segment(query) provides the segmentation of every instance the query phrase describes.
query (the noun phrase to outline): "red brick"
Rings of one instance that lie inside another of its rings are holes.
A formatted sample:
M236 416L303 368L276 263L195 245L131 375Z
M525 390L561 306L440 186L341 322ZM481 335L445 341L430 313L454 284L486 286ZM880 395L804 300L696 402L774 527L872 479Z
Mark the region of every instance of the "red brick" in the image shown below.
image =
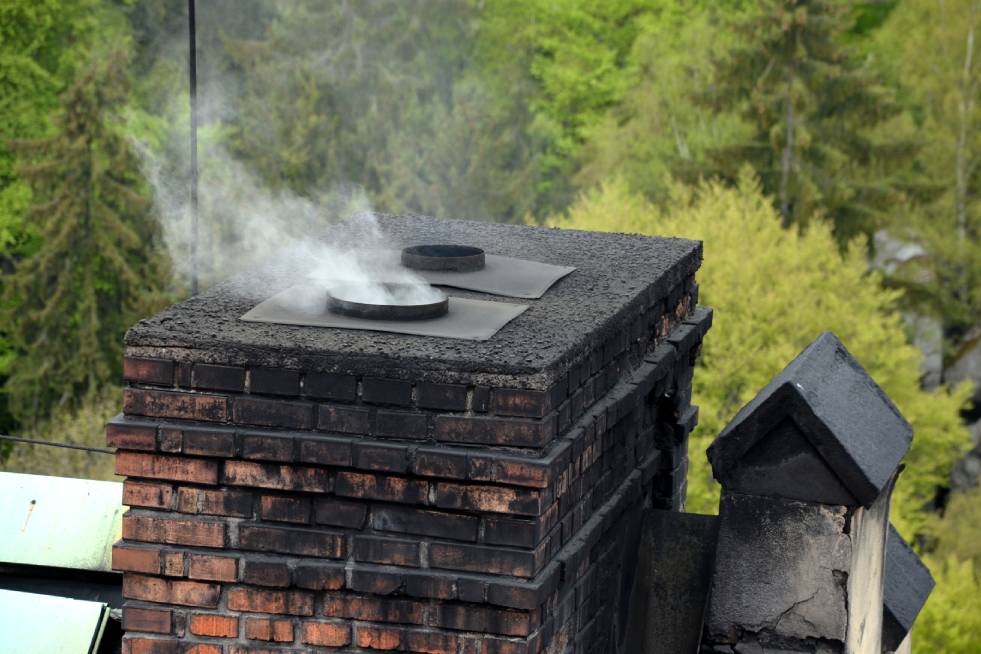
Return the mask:
M314 597L313 593L302 591L263 590L251 588L233 588L228 593L228 608L233 611L310 616L314 614Z
M420 449L416 451L413 464L413 472L418 475L457 479L466 479L468 471L467 455L459 452L448 452L443 449Z
M315 405L311 403L286 401L253 397L236 397L233 403L233 417L236 424L309 430L314 427Z
M388 595L400 590L404 581L403 575L394 570L367 570L355 568L350 574L349 588L355 591L380 595Z
M554 435L555 425L554 420L549 418L539 421L515 419L511 418L467 417L440 415L435 417L434 438L439 441L520 447L542 447L550 442Z
M158 449L163 452L174 453L179 453L182 451L183 439L183 434L180 429L166 427L162 427L159 431L158 440Z
M161 551L157 548L130 547L122 544L115 544L112 549L112 569L129 572L138 572L152 574L159 574L161 570Z
M299 441L299 462L344 467L351 467L353 458L351 441L343 437L319 436Z
M455 654L458 649L458 638L454 635L434 631L412 630L405 630L402 639L402 643L406 650L414 653L427 654Z
M353 550L355 560L374 563L416 567L420 566L420 543L416 541L394 539L371 536L355 536Z
M182 487L178 491L177 509L182 513L240 517L253 517L252 494L244 491L218 490Z
M152 478L208 484L217 484L218 470L217 462L209 460L188 458L179 456L146 454L126 451L118 451L115 458L115 471L117 475L135 477Z
M189 631L194 635L226 638L237 637L238 633L238 625L239 621L237 617L214 614L191 614L189 622Z
M288 566L283 563L245 559L242 579L243 583L260 586L271 587L288 587L290 583L290 572Z
M133 515L129 512L123 516L123 539L167 544L222 548L225 544L226 525L222 523L197 520L186 520L170 519L139 515Z
M278 496L261 496L260 501L260 517L264 520L298 523L310 523L311 504L309 499L305 498Z
M292 621L287 619L274 619L258 618L248 617L245 623L245 634L247 639L280 642L292 642L294 638L293 625Z
M359 502L331 498L315 500L314 507L314 519L317 524L329 525L355 529L359 529L363 526L367 510L367 505Z
M363 621L414 624L425 624L427 603L417 601L393 598L382 598L367 596L328 594L324 600L324 613L327 617L352 619Z
M229 415L226 398L222 396L192 393L126 388L123 395L124 411L127 415L138 415L163 418L198 420L208 422L227 422Z
M127 506L166 509L173 508L173 488L169 484L140 482L127 479L123 484L123 504Z
M544 562L544 555L538 551L514 550L499 548L447 543L431 543L428 550L429 566L435 568L468 571L487 574L510 575L527 578L533 577Z
M223 654L221 647L216 645L204 643L198 643L194 644L189 644L182 654Z
M237 580L237 559L232 557L197 554L188 554L189 564L188 577L192 579L229 582Z
M354 466L360 469L396 473L403 473L407 471L409 463L408 449L405 445L373 442L371 443L359 443L354 446Z
M343 563L316 563L312 564L298 564L293 571L293 584L300 588L312 590L337 590L344 587L346 577Z
M548 468L539 462L512 460L505 459L497 461L494 470L494 481L507 484L540 488L547 488L551 480Z
M154 451L156 447L156 439L157 429L155 425L146 425L110 422L106 426L106 442L109 447L127 450Z
M437 483L436 505L442 508L534 516L538 516L543 508L540 494L537 490L519 489L493 486L467 485L448 483Z
M205 430L201 429L184 429L182 451L186 454L224 458L234 457L236 451L235 444L234 431L222 429Z
M239 544L241 549L255 551L270 552L337 559L347 557L346 538L341 534L316 530L305 530L289 528L241 525L239 531Z
M495 388L491 394L491 409L495 414L508 416L541 418L547 414L551 408L550 394L545 392L517 389Z
M378 650L395 650L400 647L401 641L402 629L391 627L380 627L365 625L358 625L357 630L357 639L356 644L358 647Z
M243 437L241 457L245 459L268 461L290 462L295 459L294 451L295 439L291 436L262 435L258 434L247 434Z
M172 386L174 381L174 361L161 359L126 357L123 363L123 379L132 382Z
M154 639L130 636L126 634L122 642L122 654L180 654L180 642L170 639Z
M220 591L220 586L216 584L177 580L171 580L134 574L123 574L123 596L128 599L133 599L161 603L212 608L217 607Z
M264 488L313 492L330 492L330 477L326 470L317 468L239 461L226 461L224 467L223 481L228 484Z
M166 551L162 553L163 563L163 575L174 577L184 577L184 552Z
M450 629L520 637L528 636L531 632L531 612L513 611L462 605L442 604L437 608L435 625Z
M322 622L305 622L302 626L302 639L305 644L328 647L340 647L349 644L351 639L351 634L350 627L344 623Z
M454 635L427 630L367 625L357 625L357 646L368 649L381 650L394 650L424 654L456 654L458 650L458 638Z
M340 496L416 504L425 504L428 500L428 490L429 486L427 482L383 475L348 472L341 472L337 474L335 493Z
M475 541L477 537L478 521L477 517L406 507L389 507L385 506L372 509L371 525L373 529L380 531L388 531L455 540Z
M129 631L170 634L172 630L173 624L173 612L168 609L160 609L126 606L123 608L122 625L124 631Z

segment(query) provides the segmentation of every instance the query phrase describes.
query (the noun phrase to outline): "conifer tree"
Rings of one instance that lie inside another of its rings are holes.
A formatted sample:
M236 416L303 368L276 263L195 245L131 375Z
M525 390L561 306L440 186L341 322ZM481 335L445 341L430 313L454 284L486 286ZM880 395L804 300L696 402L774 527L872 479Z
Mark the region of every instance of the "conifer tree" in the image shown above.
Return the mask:
M6 317L18 355L11 365L6 387L12 412L23 425L31 424L56 404L72 404L87 392L118 376L123 332L156 298L165 272L155 249L153 228L138 166L119 125L113 122L126 97L126 58L118 52L84 69L61 97L53 137L15 142L14 147L22 164L18 172L31 186L33 202L27 215L35 224L43 245L17 263L14 272L4 280Z
M843 38L853 28L854 16L848 3L838 0L762 0L759 7L745 16L736 27L738 43L720 63L719 83L710 95L712 104L719 108L737 107L740 114L753 125L751 139L717 148L714 159L724 177L736 179L740 166L747 161L759 172L765 191L774 196L784 225L800 223L817 211L832 219L837 239L844 245L856 234L870 234L880 222L885 211L896 202L908 181L903 175L915 149L912 141L895 139L883 125L900 111L890 92L846 46Z

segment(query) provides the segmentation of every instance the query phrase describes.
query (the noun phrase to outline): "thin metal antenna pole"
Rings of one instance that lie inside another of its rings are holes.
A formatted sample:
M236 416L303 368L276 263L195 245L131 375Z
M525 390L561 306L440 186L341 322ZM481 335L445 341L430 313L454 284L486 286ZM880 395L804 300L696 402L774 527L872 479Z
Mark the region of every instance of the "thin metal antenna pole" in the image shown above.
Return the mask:
M190 193L191 229L191 295L198 295L198 224L199 220L198 201L198 163L197 140L198 121L197 112L197 81L195 0L188 0L189 36L189 91L190 113Z

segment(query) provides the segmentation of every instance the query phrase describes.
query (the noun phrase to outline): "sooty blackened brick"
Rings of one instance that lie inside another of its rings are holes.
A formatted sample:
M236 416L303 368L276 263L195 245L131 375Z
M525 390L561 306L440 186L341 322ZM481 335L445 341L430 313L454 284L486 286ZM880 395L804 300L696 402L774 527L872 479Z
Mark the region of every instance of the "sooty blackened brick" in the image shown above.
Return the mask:
M329 373L308 373L304 379L304 395L311 398L348 402L352 402L356 399L357 391L357 379L352 375Z
M411 405L411 383L380 378L365 378L362 382L362 401L373 404L407 406Z
M240 367L204 364L194 364L192 372L192 388L234 392L243 392L245 383L245 369Z
M364 524L367 511L367 504L354 501L331 498L317 499L314 504L314 521L319 524L355 529L360 529Z
M406 472L409 464L407 447L403 445L383 443L369 443L355 443L354 448L354 467L365 470L399 473Z
M454 384L422 383L417 386L417 404L420 408L450 411L465 411L467 402L467 389L466 385Z
M370 409L360 407L329 405L323 405L319 406L318 430L361 435L370 433L373 415Z
M250 392L254 393L287 396L295 396L299 394L300 388L300 373L296 370L277 368L256 367L250 370Z
M378 410L376 415L374 435L386 438L417 440L426 439L428 426L427 416L422 413L412 413L401 411L394 411Z

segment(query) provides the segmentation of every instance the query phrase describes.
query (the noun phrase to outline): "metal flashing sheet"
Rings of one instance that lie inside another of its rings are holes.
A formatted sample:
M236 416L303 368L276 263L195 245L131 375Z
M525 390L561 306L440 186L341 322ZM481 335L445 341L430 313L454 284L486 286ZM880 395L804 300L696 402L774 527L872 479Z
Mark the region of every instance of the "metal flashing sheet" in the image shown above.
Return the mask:
M109 613L107 605L103 603L46 595L0 589L0 640L4 654L92 654L97 651L104 632Z
M110 572L112 544L121 537L122 483L3 472L0 476L0 534L0 562Z
M486 254L484 269L469 272L430 271L413 270L432 285L453 287L496 295L527 299L540 299L549 288L559 280L574 271L576 267L562 266L491 254ZM398 251L393 256L401 256Z
M376 320L350 317L331 313L326 310L326 287L311 284L291 287L262 302L241 317L245 321L374 331L424 336L482 341L487 340L508 323L527 309L526 305L450 297L448 313L442 317L420 320ZM309 307L323 307L319 312Z

